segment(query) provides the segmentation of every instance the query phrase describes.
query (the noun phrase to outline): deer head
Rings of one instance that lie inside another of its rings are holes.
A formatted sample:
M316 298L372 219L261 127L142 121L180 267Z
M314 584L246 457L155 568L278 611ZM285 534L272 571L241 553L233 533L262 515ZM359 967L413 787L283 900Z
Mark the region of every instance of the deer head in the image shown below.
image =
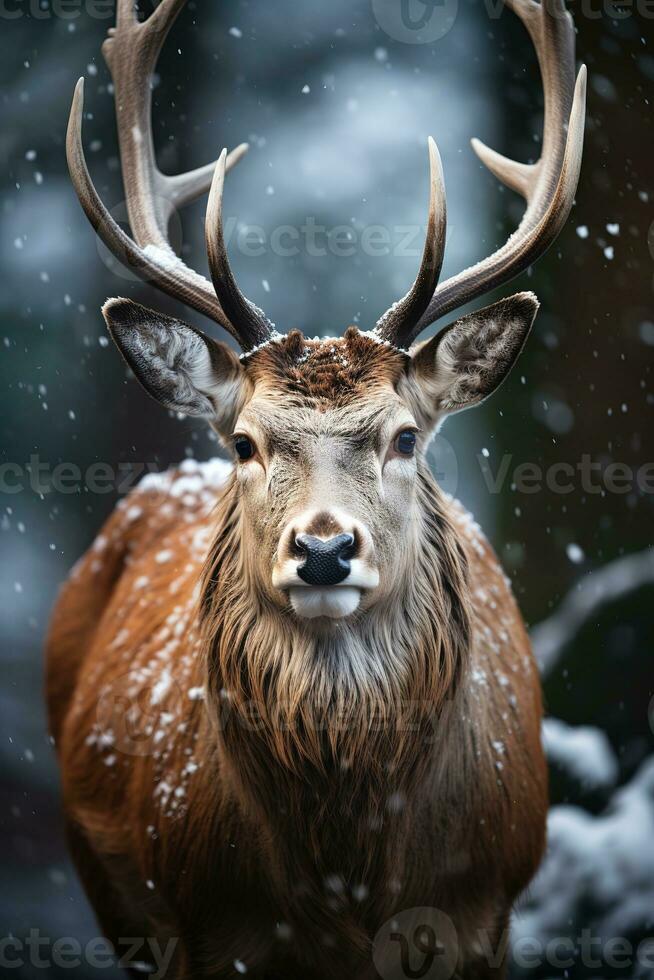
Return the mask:
M185 0L163 0L149 19L139 24L131 0L119 0L117 25L103 47L115 84L121 157L133 240L109 216L90 179L82 148L83 82L78 83L69 124L67 149L70 172L82 205L97 232L111 250L143 277L227 329L243 348L242 356L189 325L123 299L110 299L102 310L113 339L145 390L167 407L206 419L234 455L239 528L248 585L273 608L322 628L389 600L409 577L426 539L433 485L424 460L425 447L445 415L477 404L493 392L507 375L523 347L539 305L532 293L520 293L455 321L432 339L416 344L417 337L432 322L527 269L551 245L570 213L580 169L585 109L585 69L574 79L574 27L560 0L506 0L526 26L537 51L545 91L545 125L541 160L531 165L516 163L473 141L475 151L498 179L527 199L521 225L502 248L474 266L439 285L445 242L446 216L443 172L435 142L429 141L431 188L426 241L418 276L406 296L388 310L369 333L350 327L341 339L306 340L298 330L281 336L267 317L240 292L230 268L222 232L222 204L225 173L246 148L223 152L216 164L176 177L163 176L156 167L151 133L149 80L162 42ZM210 188L206 220L206 240L212 284L186 266L168 245L167 226L172 209Z

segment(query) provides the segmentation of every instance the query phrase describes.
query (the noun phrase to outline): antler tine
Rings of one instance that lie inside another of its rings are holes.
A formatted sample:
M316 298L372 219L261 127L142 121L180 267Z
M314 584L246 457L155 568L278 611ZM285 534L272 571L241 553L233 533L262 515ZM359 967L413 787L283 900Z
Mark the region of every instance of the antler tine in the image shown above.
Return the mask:
M182 174L176 175L159 175L163 180L169 194L171 202L180 208L206 193L210 190L218 159L210 163ZM229 171L245 155L249 148L248 143L241 143L226 155L226 170Z
M428 224L425 244L420 269L413 285L405 297L389 308L376 323L375 330L381 338L401 347L408 346L407 342L427 307L437 285L444 257L446 230L446 198L441 159L435 141L430 136L428 142L430 161L430 198Z
M126 24L137 23L138 18L135 0L117 0L116 9L116 18L117 24ZM112 34L115 28L110 28L108 33Z
M585 112L586 74L583 65L575 82L575 38L573 21L562 0L505 0L506 5L520 18L530 35L537 54L544 91L545 117L541 158L534 164L523 164L503 156L475 139L472 145L479 158L498 179L525 198L527 207L518 228L503 246L490 256L438 286L411 339L436 320L467 302L508 281L526 269L543 254L561 230L571 210L578 181L583 143Z
M161 0L161 1L150 16L144 23L147 30L153 33L160 32L165 37L178 15L186 4L186 0Z
M227 155L227 150L223 149L217 164L210 192L206 215L205 229L207 250L210 271L216 294L223 309L232 322L238 323L242 341L252 348L268 340L275 331L274 326L262 311L243 295L236 283L230 267L223 233L222 206Z

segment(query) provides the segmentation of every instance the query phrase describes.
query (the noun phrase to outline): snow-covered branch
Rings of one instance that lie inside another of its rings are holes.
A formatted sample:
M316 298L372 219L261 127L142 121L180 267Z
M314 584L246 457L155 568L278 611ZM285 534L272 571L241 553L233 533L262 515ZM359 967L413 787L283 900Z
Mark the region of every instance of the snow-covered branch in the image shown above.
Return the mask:
M543 677L551 673L567 645L571 642L587 621L603 606L619 599L643 586L654 584L654 548L649 548L644 551L618 559L582 578L568 594L556 611L550 617L534 627L531 632L533 648Z

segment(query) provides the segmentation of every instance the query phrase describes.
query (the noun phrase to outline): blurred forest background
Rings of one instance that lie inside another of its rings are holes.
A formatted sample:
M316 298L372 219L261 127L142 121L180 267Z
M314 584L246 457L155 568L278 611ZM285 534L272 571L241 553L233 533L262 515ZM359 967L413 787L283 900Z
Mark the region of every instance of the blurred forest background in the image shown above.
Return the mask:
M585 160L576 205L555 247L515 288L534 288L543 306L520 364L498 394L480 408L449 421L433 453L440 479L473 511L506 565L544 667L552 780L551 845L544 871L516 917L515 936L546 940L590 930L604 942L622 936L635 947L654 934L654 767L653 711L654 563L650 552L654 467L640 487L635 473L653 462L654 248L653 166L654 12L650 3L573 2L579 57L590 68ZM409 286L417 268L422 232L405 249L402 226L424 227L428 190L427 135L435 136L443 158L449 206L449 240L444 275L452 274L502 243L519 220L523 203L482 168L467 144L473 134L515 159L534 160L539 152L543 102L534 52L517 17L481 0L443 0L433 15L452 20L442 38L409 44L380 27L395 17L401 0L221 0L196 0L181 15L160 60L154 95L155 137L163 172L188 170L247 139L251 150L227 178L226 216L264 236L259 255L248 255L233 236L230 252L240 285L284 330L298 326L310 335L339 333L352 321L365 328ZM185 457L206 458L219 452L201 424L167 417L138 387L107 340L99 308L108 295L126 295L171 312L188 313L134 280L98 244L67 181L63 138L75 81L86 75L85 145L96 184L118 218L123 200L108 72L99 53L112 4L8 0L0 10L2 49L0 363L0 588L2 623L0 708L1 842L0 936L93 937L98 931L65 852L54 754L47 737L42 691L42 645L53 600L70 567L93 539L118 498L117 486L92 494L83 479L92 463L163 469ZM522 463L579 465L584 458L595 465L592 488L576 473L570 492L519 492L511 473ZM601 966L512 965L512 976L654 977L640 951L627 965L603 956ZM300 241L297 255L277 255L270 243L275 228L312 223L333 230L317 256ZM185 256L204 270L203 200L186 211L174 231ZM65 494L49 487L54 467L63 461L80 467L80 487ZM381 224L391 237L388 255L365 254L360 233ZM24 964L10 972L18 977L70 975L71 970ZM606 488L606 469L616 462L629 468L618 487ZM351 231L351 255L338 254L343 239L343 225ZM489 487L504 465L507 476L496 491Z

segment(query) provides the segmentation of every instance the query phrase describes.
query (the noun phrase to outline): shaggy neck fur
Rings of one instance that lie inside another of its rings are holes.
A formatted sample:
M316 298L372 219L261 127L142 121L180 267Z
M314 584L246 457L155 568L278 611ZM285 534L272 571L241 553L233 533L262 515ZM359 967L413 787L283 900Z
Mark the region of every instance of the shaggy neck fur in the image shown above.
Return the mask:
M467 659L470 632L464 560L438 490L424 463L419 463L418 496L421 527L416 529L414 553L406 556L404 577L395 584L392 597L349 622L329 623L321 632L276 607L259 587L249 555L236 483L229 487L221 503L220 534L213 547L203 580L202 613L210 705L233 793L266 847L279 894L295 895L325 929L332 928L346 895L364 881L374 896L387 895L404 821L411 817L416 790L434 767L434 732L445 702L455 700ZM360 918L350 938L357 947L364 942ZM333 895L325 902L325 882L331 882Z

